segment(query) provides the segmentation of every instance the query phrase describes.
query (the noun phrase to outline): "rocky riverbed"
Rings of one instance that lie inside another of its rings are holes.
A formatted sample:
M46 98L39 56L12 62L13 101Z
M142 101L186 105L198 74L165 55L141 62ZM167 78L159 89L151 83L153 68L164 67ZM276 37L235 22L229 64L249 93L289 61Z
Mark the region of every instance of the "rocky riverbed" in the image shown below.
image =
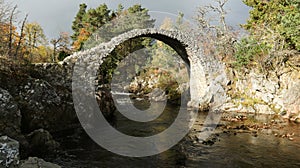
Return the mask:
M253 138L263 134L272 136L284 139L291 141L299 141L300 134L299 136L300 130L296 129L300 123L291 121L287 119L285 119L280 116L276 115L258 114L229 112L223 112L222 116L220 121L216 127L216 132L208 139L204 141L199 139L198 135L203 131L202 129L204 124L203 119L198 119L194 125L189 136L194 143L201 143L205 144L212 145L217 141L216 137L220 134L235 135L242 133L252 134ZM291 127L295 128L291 130Z

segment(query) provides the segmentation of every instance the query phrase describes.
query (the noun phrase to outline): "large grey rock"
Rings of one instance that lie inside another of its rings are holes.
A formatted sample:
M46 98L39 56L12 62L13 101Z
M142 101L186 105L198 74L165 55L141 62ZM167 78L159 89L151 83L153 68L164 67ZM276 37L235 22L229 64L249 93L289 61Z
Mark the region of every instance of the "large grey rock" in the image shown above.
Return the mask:
M20 131L21 125L21 114L18 105L8 91L4 90L5 89L0 88L0 135L7 135L14 138L21 136L21 129Z
M99 89L96 93L96 99L99 107L103 115L108 119L110 119L113 115L113 114L116 109L115 105L114 104L112 94L111 94L109 89L107 88L101 88L103 89Z
M251 89L254 91L258 91L260 92L264 90L262 83L261 79L262 81L262 79L260 76L259 79L256 75L252 75L250 79L251 83L251 87L252 85Z
M293 113L297 115L300 115L300 80L299 80L293 85L285 92L284 93L283 97L284 101L284 105L289 115Z
M30 74L33 78L46 80L52 85L63 86L63 87L71 89L72 75L72 66L68 66L67 64L57 63L40 63L38 64L34 64L34 66L32 69L33 72Z
M47 131L43 129L38 129L40 130L36 130L27 135L31 150L33 154L45 154L54 153L59 147L60 146L59 143L54 140L51 134Z
M42 79L27 79L27 83L22 86L19 94L21 101L18 102L22 113L22 117L23 129L27 132L29 132L40 128L44 128L50 131L55 131L62 130L68 127L68 123L70 123L76 119L76 114L71 101L67 101L71 95L64 87L57 88L53 86L48 82Z
M263 100L265 103L271 103L273 101L274 97L274 95L270 93L263 93L259 98Z
M253 71L243 74L237 73L230 78L239 79L233 83L233 86L229 86L233 89L231 92L234 93L235 99L245 98L252 100L258 104L252 105L253 109L240 108L240 109L236 108L237 111L245 111L249 110L251 111L255 110L256 113L268 114L272 114L282 112L286 110L285 107L287 103L293 100L286 99L284 95L286 95L288 89L286 88L291 88L290 84L285 82L295 83L295 78L292 77L291 74L284 74L279 77L275 75L266 75L262 73ZM291 108L295 109L294 106Z
M278 83L279 82L276 82L268 80L264 80L264 87L266 91L270 94L275 94L278 88L279 88Z
M228 81L226 74L225 75L224 71L220 71L222 72L215 72L214 74L210 74L210 81L208 89L205 95L204 96L204 103L200 101L200 105L203 104L208 104L209 109L212 110L222 109L222 107L226 102L227 101L226 88ZM219 71L220 70L224 69L224 66L222 69L220 65Z
M62 168L59 165L44 161L45 160L35 157L30 157L20 165L20 168Z
M280 112L282 112L284 109L283 97L282 99L283 96L280 95L280 96L275 95L275 96L272 103L272 104L276 105L274 106L275 110L276 110Z
M19 145L18 141L12 139L7 136L3 136L1 137L0 138L0 167L6 167L11 168L18 167L19 163Z

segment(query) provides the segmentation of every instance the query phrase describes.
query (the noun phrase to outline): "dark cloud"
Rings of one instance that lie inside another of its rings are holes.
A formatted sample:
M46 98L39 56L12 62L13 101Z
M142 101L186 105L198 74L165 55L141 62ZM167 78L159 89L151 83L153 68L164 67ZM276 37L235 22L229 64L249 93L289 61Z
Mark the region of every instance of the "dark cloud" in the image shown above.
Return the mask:
M149 0L96 0L31 0L11 0L15 5L16 3L23 16L26 12L29 14L29 21L31 22L35 21L41 24L44 29L46 35L51 38L55 37L62 31L72 32L71 26L73 19L77 12L80 3L85 3L91 8L99 6L101 4L105 3L112 9L116 9L119 4L123 4L124 7L128 7L138 3L152 11L160 11L172 13L176 14L180 11L184 13L186 18L191 20L196 15L197 7L202 4L209 2L210 1L198 0L161 0L157 1ZM232 25L237 25L245 22L248 15L249 8L243 4L241 0L230 0L227 6L230 10L230 14L228 16L228 22Z

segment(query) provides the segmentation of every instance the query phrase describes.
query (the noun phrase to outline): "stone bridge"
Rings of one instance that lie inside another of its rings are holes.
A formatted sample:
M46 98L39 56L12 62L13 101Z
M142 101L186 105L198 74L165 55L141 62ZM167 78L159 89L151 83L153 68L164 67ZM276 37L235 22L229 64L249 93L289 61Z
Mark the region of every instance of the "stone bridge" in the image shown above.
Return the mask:
M185 34L179 31L175 30L170 31L151 28L146 29L135 29L124 33L113 38L109 42L101 44L93 48L84 51L78 52L66 58L63 62L65 64L79 64L86 66L81 70L84 72L92 68L95 62L101 65L103 61L117 46L126 41L131 39L143 37L150 37L161 41L173 48L184 61L188 66L190 78L190 90L191 100L189 104L194 107L198 101L202 98L208 93L208 86L212 83L212 79L216 78L217 75L215 75L220 66L216 60L211 57L205 56L204 55L200 46L197 42L196 36L189 34Z
M0 64L5 66L0 66L0 96L1 94L0 104L4 107L0 109L0 132L19 141L24 146L28 145L25 137L32 138L26 135L35 135L30 132L37 130L45 133L45 131L38 129L43 128L51 133L65 130L74 129L74 123L76 126L78 119L74 108L75 100L72 94L72 77L77 69L81 70L82 79L89 79L85 77L91 77L92 84L95 85L95 76L88 74L89 69L94 69L96 64L98 67L114 48L120 44L130 39L142 37L150 37L164 42L174 48L189 67L190 83L191 106L198 106L199 99L215 101L222 96L214 96L212 100L210 96L220 93L224 93L223 81L226 81L226 76L222 75L225 71L221 68L219 62L212 57L205 56L193 36L182 33L178 31L171 31L152 29L140 29L130 31L113 38L109 42L101 44L88 50L75 53L59 63L50 63L34 64L33 66L23 67L22 71L15 71L15 67L6 66L11 63ZM107 90L101 91L97 98L100 107L105 116L110 116L113 112L110 94L106 94ZM38 146L38 150L45 150ZM90 97L95 99L95 94ZM92 119L94 116L87 116ZM82 84L87 84L82 80ZM87 109L91 104L87 104ZM53 142L48 144L54 144Z

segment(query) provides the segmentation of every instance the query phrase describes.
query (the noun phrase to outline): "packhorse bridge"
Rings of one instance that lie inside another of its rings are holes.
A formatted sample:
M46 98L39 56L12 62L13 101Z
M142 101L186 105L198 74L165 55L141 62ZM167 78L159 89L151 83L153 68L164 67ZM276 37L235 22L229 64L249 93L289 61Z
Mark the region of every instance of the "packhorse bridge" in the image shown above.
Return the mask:
M213 82L218 75L217 72L225 72L219 70L220 64L217 63L217 61L210 57L204 55L202 50L197 43L198 42L193 35L189 34L185 34L179 31L175 30L170 31L152 28L146 29L135 29L124 33L117 36L113 38L107 43L103 43L93 48L75 53L64 60L63 63L68 64L75 64L77 68L81 68L80 72L85 72L91 69L96 65L99 67L103 62L108 55L119 45L128 40L143 37L148 37L156 39L161 41L173 48L188 66L190 78L190 91L191 99L189 103L190 106L197 106L196 103L208 93L209 87Z
M171 47L178 53L188 66L190 78L190 92L191 98L190 105L194 107L198 106L199 99L208 100L207 102L217 101L220 97L217 93L225 93L223 87L226 82L226 74L224 77L224 69L220 68L218 61L211 57L204 55L200 46L195 38L190 34L185 34L178 31L170 31L154 29L136 29L124 33L113 38L109 42L101 44L93 48L75 53L59 63L49 63L35 64L26 68L26 75L22 74L13 78L6 74L6 70L2 72L2 87L5 89L0 88L0 92L4 95L3 99L4 104L3 109L9 111L0 123L4 125L5 130L4 133L11 137L16 137L18 141L24 139L20 128L24 129L24 133L29 133L35 130L42 128L50 132L57 132L72 129L78 124L78 118L81 114L88 119L85 121L90 121L87 126L93 126L97 121L95 116L99 114L96 110L94 113L86 113L91 106L91 101L97 101L95 109L100 107L105 117L109 116L113 113L111 97L106 95L107 90L100 90L95 100L95 95L85 91L95 92L95 90L89 90L84 88L91 88L95 87L96 74L90 72L94 70L98 71L100 66L103 62L117 46L128 40L141 37L150 37L161 41L167 44ZM79 87L80 94L77 98L84 97L84 93L88 99L81 102L77 101L73 94L74 79L74 75L79 77L79 82L74 88ZM81 110L78 115L75 105ZM13 96L18 98L13 100ZM13 118L13 121L7 122ZM102 127L93 127L96 128L104 128ZM14 108L11 108L13 104Z

